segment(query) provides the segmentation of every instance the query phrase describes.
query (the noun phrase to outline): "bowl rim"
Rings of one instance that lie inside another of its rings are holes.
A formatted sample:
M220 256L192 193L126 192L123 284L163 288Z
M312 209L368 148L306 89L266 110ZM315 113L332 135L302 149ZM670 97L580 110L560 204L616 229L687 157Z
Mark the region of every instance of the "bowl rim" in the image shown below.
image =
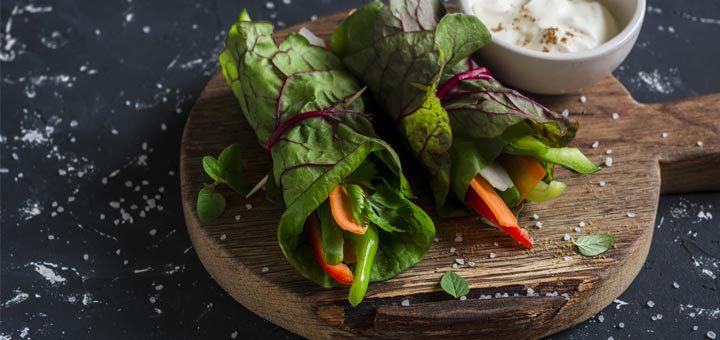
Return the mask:
M515 45L492 37L491 43L513 52L538 59L550 61L571 61L584 60L596 58L610 53L631 41L633 37L640 31L643 23L646 11L646 0L636 0L636 4L634 13L631 19L624 29L614 37L597 47L587 50L577 52L557 53L551 53L543 52L521 47ZM464 6L470 0L458 0L460 9L464 14L473 15Z

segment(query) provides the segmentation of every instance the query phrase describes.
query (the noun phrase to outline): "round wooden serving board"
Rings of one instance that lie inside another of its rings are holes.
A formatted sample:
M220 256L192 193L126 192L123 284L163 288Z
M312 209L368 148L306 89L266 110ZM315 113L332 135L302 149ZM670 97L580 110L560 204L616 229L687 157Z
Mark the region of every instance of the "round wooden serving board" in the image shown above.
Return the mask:
M645 105L636 103L616 79L607 78L584 91L588 103L581 103L578 95L538 99L558 111L568 108L581 127L573 144L600 165L611 148L612 165L589 177L559 170L557 177L568 184L568 189L559 199L543 204L527 204L518 221L528 228L537 243L533 251L526 251L501 232L481 224L477 218L445 220L438 219L416 162L408 161L403 166L420 198L419 203L435 220L439 242L433 243L423 262L389 281L370 284L364 302L354 309L347 302L347 288L322 289L300 275L289 265L277 245L276 226L284 206L270 200L261 192L248 199L226 191L228 206L222 217L202 226L195 212L196 193L210 180L203 172L200 159L205 155L216 155L230 143L242 144L248 181L258 181L271 169L271 162L256 140L223 76L218 72L204 89L188 119L182 140L180 169L184 213L191 239L201 260L216 281L239 302L257 314L286 329L309 338L325 338L354 336L401 338L431 336L506 339L537 338L563 330L591 317L623 292L638 273L648 253L660 193L720 190L720 94L667 104ZM601 256L589 259L576 254L563 235L577 236L609 232L616 237L616 246ZM461 257L466 263L457 269L472 288L465 301L455 300L439 289L440 277ZM304 26L326 39L345 15L338 14L286 29L279 36ZM534 227L533 213L539 214L542 228ZM573 230L582 220L588 224L579 234ZM410 300L410 306L400 306L404 299ZM619 113L620 119L611 119L612 112ZM599 140L599 148L590 147Z

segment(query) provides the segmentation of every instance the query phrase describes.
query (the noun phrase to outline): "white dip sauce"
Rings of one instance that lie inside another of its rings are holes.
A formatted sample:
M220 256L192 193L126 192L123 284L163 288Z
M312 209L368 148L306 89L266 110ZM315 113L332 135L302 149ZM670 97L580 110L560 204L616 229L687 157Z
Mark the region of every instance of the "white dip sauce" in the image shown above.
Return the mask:
M554 53L576 52L592 49L611 39L618 34L617 24L613 16L600 2L591 0L468 0L465 10L477 16L491 31L494 39L499 39L526 48L539 51Z

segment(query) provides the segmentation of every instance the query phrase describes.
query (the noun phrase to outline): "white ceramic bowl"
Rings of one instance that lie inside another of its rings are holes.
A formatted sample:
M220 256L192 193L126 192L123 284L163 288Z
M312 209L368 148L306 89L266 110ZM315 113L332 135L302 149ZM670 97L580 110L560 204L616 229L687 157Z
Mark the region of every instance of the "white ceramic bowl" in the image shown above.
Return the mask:
M630 52L639 35L646 11L646 0L600 0L614 16L619 27L624 27L619 34L607 42L591 50L568 53L548 53L527 49L495 38L478 52L481 58L500 81L514 88L540 94L564 94L577 92L606 76L610 75L624 60ZM470 14L470 0L458 0L462 12Z

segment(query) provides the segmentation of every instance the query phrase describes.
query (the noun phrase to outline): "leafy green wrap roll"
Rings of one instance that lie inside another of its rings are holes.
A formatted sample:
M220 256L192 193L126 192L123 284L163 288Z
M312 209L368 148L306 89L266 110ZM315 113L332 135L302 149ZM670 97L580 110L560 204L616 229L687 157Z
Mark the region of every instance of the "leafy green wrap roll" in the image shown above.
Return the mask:
M258 140L268 151L273 161L272 177L275 185L281 189L286 209L279 222L278 239L280 247L289 261L301 274L325 288L340 284L352 284L349 300L354 306L361 301L369 281L387 280L421 261L436 232L433 223L424 211L409 201L410 191L402 172L398 156L390 146L376 136L365 109L361 85L344 67L339 59L329 51L311 44L303 36L293 33L278 44L272 39L273 27L269 23L251 22L245 12L227 34L226 47L218 57L224 77L236 96L246 119L254 129ZM362 245L362 250L353 245ZM352 267L356 269L353 278Z
M470 56L490 41L490 33L478 18L458 13L448 14L439 0L390 0L387 4L375 1L356 11L338 27L332 38L332 48L350 70L365 83L375 99L388 115L395 120L402 138L417 159L421 161L430 177L430 184L438 209L447 216L462 213L456 209L461 201L473 208L492 224L509 233L529 248L533 244L526 231L520 229L515 218L508 208L518 205L526 198L542 200L557 196L565 186L552 180L552 169L555 163L583 173L595 172L598 168L576 149L564 148L574 137L578 124L513 90L504 87L492 77L489 71L474 64Z

